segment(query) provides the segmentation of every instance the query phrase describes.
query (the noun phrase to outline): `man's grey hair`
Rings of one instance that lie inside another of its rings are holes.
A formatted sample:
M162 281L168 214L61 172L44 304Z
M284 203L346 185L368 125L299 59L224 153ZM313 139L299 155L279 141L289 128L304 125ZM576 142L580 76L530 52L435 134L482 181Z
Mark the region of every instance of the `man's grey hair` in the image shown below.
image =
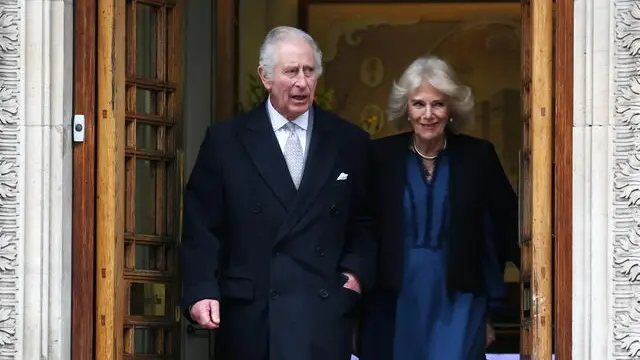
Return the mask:
M389 121L408 121L408 103L410 95L424 84L428 84L447 96L447 101L453 121L446 124L452 131L457 132L473 121L474 113L474 97L471 89L460 82L451 66L440 58L433 56L426 56L417 59L410 64L398 81L394 83L389 97L388 108Z
M308 43L314 52L315 66L315 73L318 77L322 75L322 53L319 47L313 38L307 33L297 28L286 26L280 26L272 29L266 36L260 48L259 61L259 67L263 69L267 78L272 79L273 77L273 71L278 62L277 55L277 48L279 44L294 39L301 39Z

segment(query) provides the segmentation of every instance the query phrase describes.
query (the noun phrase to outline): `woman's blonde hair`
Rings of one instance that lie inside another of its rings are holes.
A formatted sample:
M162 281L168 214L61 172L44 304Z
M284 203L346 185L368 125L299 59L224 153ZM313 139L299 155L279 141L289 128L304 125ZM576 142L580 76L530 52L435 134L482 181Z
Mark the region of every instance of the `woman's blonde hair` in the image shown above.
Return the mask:
M452 131L457 132L473 121L474 111L474 99L471 89L460 82L451 66L440 58L433 56L426 56L414 60L404 72L400 79L394 83L390 93L388 105L388 117L390 121L406 121L408 117L408 104L409 96L422 85L428 84L447 96L451 114L452 122L447 122L448 126Z

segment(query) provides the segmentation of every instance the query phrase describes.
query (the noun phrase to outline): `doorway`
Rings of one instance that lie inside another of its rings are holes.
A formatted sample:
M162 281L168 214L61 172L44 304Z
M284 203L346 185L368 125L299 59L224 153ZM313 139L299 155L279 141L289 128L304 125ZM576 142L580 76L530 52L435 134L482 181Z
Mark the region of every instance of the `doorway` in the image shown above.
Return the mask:
M306 29L321 43L327 63L319 93L322 104L367 129L376 138L407 130L384 127L384 105L390 85L412 58L430 51L451 61L478 91L477 123L468 133L493 141L514 187L518 189L519 159L525 115L520 108L523 85L521 67L526 40L521 37L523 6L519 1L452 1L445 4L426 1L344 1L286 0L220 0L216 2L168 0L77 0L76 5L76 107L87 116L86 141L74 150L74 185L83 183L74 206L74 214L96 216L74 231L74 304L95 317L73 317L73 359L132 359L139 355L147 359L209 359L209 333L187 328L180 316L176 249L179 245L180 190L193 162L204 129L213 118L225 119L256 101L249 94L255 81L248 74L255 71L258 45L270 27L281 24L296 25ZM556 24L556 141L555 166L555 193L571 193L571 176L571 127L572 21ZM555 298L556 352L560 360L570 359L571 339L571 253L571 199L555 197L555 284L563 289ZM505 275L510 298L504 319L497 320L498 342L488 351L495 354L519 354L521 346L531 346L522 339L520 312L526 303L521 300L521 273L510 267ZM347 35L332 29L321 30L321 20L338 14L334 11L356 12L365 8L378 16L377 22L389 22L383 17L396 16L394 33L383 34L379 24L363 21ZM375 44L367 45L373 30L376 39L390 35L390 39L422 37L420 33L441 33L422 47L412 45L412 53L390 48L376 54ZM557 16L565 21L573 16L572 1L558 0ZM424 24L409 19L406 14L433 13L437 16ZM478 63L469 62L459 48L477 52ZM344 73L355 75L350 85L343 81ZM484 43L489 50L473 49ZM493 71L478 75L479 68ZM501 77L501 84L488 84ZM264 16L254 18L260 8ZM395 54L390 61L384 53ZM356 83L362 90L349 86Z
M385 1L367 2L347 1L335 2L310 0L299 4L297 23L316 39L324 53L324 72L317 91L322 99L331 97L325 104L334 112L368 131L372 138L381 138L410 131L410 124L406 122L400 126L387 121L385 111L390 89L405 69L414 59L427 54L435 54L451 64L462 81L473 89L475 100L475 121L462 131L470 135L492 141L513 188L518 190L520 171L520 160L518 155L523 146L522 79L523 48L527 45L522 38L522 15L520 2L457 2L403 2ZM496 341L487 351L490 357L519 356L521 345L520 283L521 273L511 263L506 269L504 278L507 295L505 311L495 319ZM250 102L249 96L241 92L238 96ZM248 19L243 19L241 11L240 29ZM241 48L240 56L249 50ZM250 61L241 59L240 65Z

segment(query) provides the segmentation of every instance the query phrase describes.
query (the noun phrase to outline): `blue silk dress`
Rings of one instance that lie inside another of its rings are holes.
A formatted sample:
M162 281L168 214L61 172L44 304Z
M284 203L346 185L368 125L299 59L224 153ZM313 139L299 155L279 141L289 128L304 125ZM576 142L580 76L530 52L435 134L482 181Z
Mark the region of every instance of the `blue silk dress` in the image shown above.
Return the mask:
M474 360L485 359L486 329L485 321L488 310L493 307L499 307L504 296L503 267L498 264L496 252L493 246L487 212L486 231L486 251L483 257L486 289L485 294L451 293L447 290L446 272L448 233L453 220L449 218L448 188L449 180L449 160L445 151L440 154L431 183L425 182L421 160L412 153L407 158L407 182L404 195L405 233L405 265L402 291L396 297L385 294L372 294L373 299L369 302L363 326L362 341L370 345L362 349L361 360L389 360L391 353L394 360ZM381 339L389 336L393 337L387 346L380 341L376 344L367 341L367 337Z

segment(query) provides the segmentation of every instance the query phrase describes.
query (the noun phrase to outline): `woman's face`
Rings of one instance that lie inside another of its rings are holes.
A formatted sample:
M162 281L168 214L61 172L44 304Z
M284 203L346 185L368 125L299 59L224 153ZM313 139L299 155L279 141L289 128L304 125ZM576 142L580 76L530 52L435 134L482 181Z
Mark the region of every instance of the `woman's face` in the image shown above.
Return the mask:
M408 116L414 132L418 138L427 141L439 140L444 136L445 130L450 114L449 108L447 104L447 96L428 84L424 84L413 92L408 99Z

